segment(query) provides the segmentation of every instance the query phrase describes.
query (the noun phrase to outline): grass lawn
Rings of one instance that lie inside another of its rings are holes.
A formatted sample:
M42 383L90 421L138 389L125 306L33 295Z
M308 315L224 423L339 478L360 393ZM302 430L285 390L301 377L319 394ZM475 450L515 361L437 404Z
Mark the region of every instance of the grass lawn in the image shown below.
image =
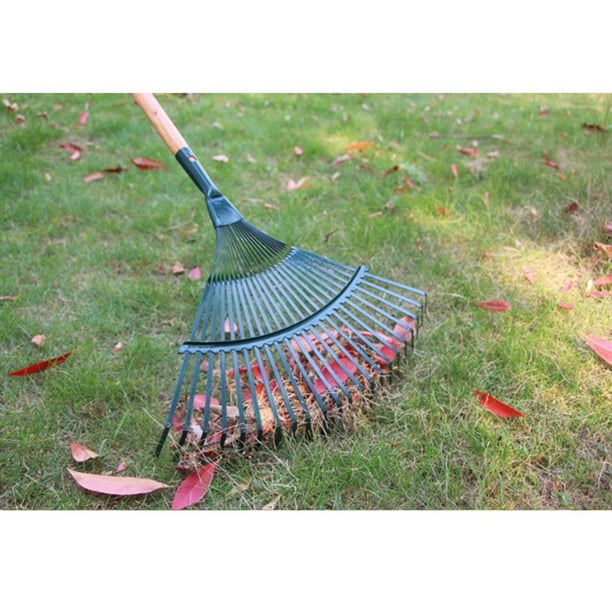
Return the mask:
M279 509L609 509L612 468L610 464L612 373L584 341L587 334L612 341L612 287L592 282L611 273L611 161L611 95L412 95L159 95L160 100L217 184L253 225L282 240L351 265L367 264L373 273L428 291L428 312L414 353L405 363L403 375L357 418L354 430L312 440L290 440L277 449L263 448L250 460L228 452L198 509L259 509L270 504ZM127 94L5 94L0 114L0 509L168 509L181 476L168 446L157 460L153 453L178 372L177 346L188 337L204 283L171 273L175 262L207 272L214 252L214 235L201 197ZM120 475L155 479L171 486L147 495L115 498L80 490L66 469L113 474L121 462L126 466ZM472 392L477 388L524 413L522 418L502 419L483 409ZM8 372L73 350L65 363L33 376L7 377ZM69 442L82 443L101 455L82 465L72 461ZM165 169L141 171L129 160L142 157L163 162ZM501 313L480 309L475 301L504 300L512 307ZM348 145L360 141L372 144L341 161ZM302 188L287 190L288 182L303 179ZM43 347L30 342L35 335L45 335Z

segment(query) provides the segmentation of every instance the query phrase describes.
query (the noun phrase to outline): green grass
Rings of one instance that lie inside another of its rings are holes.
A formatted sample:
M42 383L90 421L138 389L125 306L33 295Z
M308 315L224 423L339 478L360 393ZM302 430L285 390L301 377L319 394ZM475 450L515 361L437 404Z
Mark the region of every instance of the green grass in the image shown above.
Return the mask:
M429 311L418 345L401 378L358 418L354 430L311 441L289 441L277 450L263 449L249 460L231 455L224 459L199 509L259 509L278 497L278 509L610 509L610 412L612 389L610 369L583 343L585 333L611 339L612 300L584 297L589 280L612 273L609 259L594 244L612 242L603 227L612 221L610 193L610 95L215 95L190 96L161 96L161 101L217 183L251 223L288 242L350 264L367 264L376 273L429 291ZM16 298L0 301L0 509L168 509L173 488L136 498L113 498L85 493L75 485L66 468L111 473L122 459L128 465L124 475L153 478L175 486L182 479L168 448L159 460L152 453L178 372L177 347L188 336L202 285L166 271L176 261L206 270L212 261L215 240L201 198L127 95L3 94L20 109L0 113L0 295ZM522 419L502 420L480 408L472 390L485 391L525 413ZM75 353L63 365L32 377L8 378L7 372L71 350ZM79 468L70 458L69 441L84 443L102 456ZM340 167L329 165L355 140L375 143ZM496 298L512 303L510 311L490 314L475 307L474 301ZM150 157L168 164L165 170L145 173L130 164L131 157ZM128 170L89 184L82 181L85 175L120 165ZM73 162L60 146L69 141L85 147L80 159ZM287 193L286 182L308 176L308 188ZM460 155L455 147L478 147L477 159ZM585 133L582 123L606 126L607 133ZM394 192L407 175L418 188ZM48 338L41 349L29 343L35 333ZM559 170L543 165L543 150L560 166ZM536 270L535 283L526 281L524 267ZM80 126L77 114L87 108L90 120ZM572 302L572 312L557 308L558 301ZM569 215L564 209L575 200L579 211ZM217 154L228 155L229 164L211 160ZM570 292L560 292L567 279L575 282ZM123 351L110 350L119 341Z

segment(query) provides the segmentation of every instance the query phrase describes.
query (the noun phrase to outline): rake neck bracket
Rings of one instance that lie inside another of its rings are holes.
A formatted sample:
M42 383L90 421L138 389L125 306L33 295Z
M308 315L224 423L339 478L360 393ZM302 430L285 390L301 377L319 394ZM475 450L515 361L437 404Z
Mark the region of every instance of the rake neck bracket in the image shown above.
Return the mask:
M177 151L175 158L204 195L211 220L215 228L226 226L234 223L243 219L242 215L221 192L215 185L189 147L184 147Z

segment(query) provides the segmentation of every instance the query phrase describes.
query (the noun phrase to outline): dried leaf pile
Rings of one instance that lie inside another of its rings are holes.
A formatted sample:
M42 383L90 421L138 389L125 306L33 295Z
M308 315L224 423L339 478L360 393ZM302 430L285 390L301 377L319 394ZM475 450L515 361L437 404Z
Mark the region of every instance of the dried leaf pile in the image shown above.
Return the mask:
M225 377L226 401L220 402L214 391L193 396L191 415L188 409L188 398L179 404L172 421L176 433L184 436L183 445L173 441L173 448L179 451L179 469L190 473L198 470L203 461L210 461L220 456L226 447L234 448L243 455L249 455L264 442L278 442L284 430L300 436L316 430L325 431L332 425L351 426L356 413L366 407L372 390L388 378L398 358L412 342L415 334L414 320L405 316L394 328L394 337L380 333L343 329L334 333L310 333L294 337L284 354L284 361L289 367L285 372L279 363L274 363L260 356L235 370L228 370ZM202 369L208 374L207 361ZM364 360L359 351L369 358Z

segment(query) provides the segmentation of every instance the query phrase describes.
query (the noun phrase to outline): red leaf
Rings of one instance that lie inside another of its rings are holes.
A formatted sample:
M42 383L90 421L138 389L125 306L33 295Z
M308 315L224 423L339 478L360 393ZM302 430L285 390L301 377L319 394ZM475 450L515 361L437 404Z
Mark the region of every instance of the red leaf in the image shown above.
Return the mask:
M128 168L124 168L120 166L116 166L118 167L104 169L103 172L112 174L115 173L120 173L128 170Z
M404 180L404 183L410 188L416 188L416 187L412 181L411 182L410 178L406 177Z
M496 312L501 312L510 309L511 305L507 302L499 300L488 300L486 301L480 301L475 303L475 305L485 310Z
M593 285L596 286L606 286L610 284L612 284L612 275L608 275L597 278L593 281Z
M452 214L451 211L441 206L436 206L436 209L438 213L445 216L449 216Z
M556 305L560 308L562 308L568 310L572 310L575 308L572 304L564 302L560 302Z
M74 442L70 444L71 452L73 459L78 462L83 462L89 459L99 457L98 453L81 444Z
M551 160L544 160L543 164L554 169L559 169L560 167L558 163L554 162Z
M605 230L608 234L612 234L612 223L607 223L604 227Z
M510 418L524 416L523 414L511 407L503 403L492 396L483 392L474 389L473 393L479 400L482 406L487 410L503 418Z
M571 280L569 280L565 282L561 289L561 291L565 293L570 291L573 287L573 281Z
M458 172L456 164L451 164L450 168L453 175L456 179L458 176Z
M392 344L395 346L403 346L403 344L411 341L414 331L414 319L409 316L404 316L401 320L397 322L393 330L395 334L396 334L402 337L405 343L401 343L393 337Z
M149 170L162 169L166 166L162 163L149 158L132 158L130 161L138 168L142 170Z
M601 250L603 253L609 257L612 257L612 245L610 244L606 244L598 242L594 242L594 248L597 250Z
M195 266L190 270L188 274L188 278L192 280L199 280L201 277L201 272L199 267Z
M86 175L83 179L83 182L87 183L102 179L104 178L104 175L100 172L96 172L91 174Z
M229 158L225 155L224 154L220 154L219 155L215 155L212 159L219 162L225 163L229 162Z
M172 502L171 509L176 510L182 509L198 502L204 497L213 479L214 473L219 461L208 463L195 472L189 475L181 482L176 492Z
M359 141L348 144L345 148L345 151L357 150L360 151L364 149L369 147L374 146L374 143L367 141Z
M69 469L67 470L77 483L78 485L87 490L97 493L122 496L144 494L163 488L168 488L168 485L149 479L83 473Z
M478 153L477 149L473 148L465 148L458 146L457 145L456 149L459 153L466 156L475 157L479 154Z
M8 376L22 376L37 373L45 370L53 366L58 365L65 361L70 356L72 352L68 352L58 357L42 361L25 367L21 369L9 373Z
M82 147L70 142L59 145L60 148L67 151L71 153L70 158L71 160L75 160L79 158L82 151L83 151Z
M82 125L86 124L86 123L88 119L88 113L86 112L81 112L79 115L79 123Z
M291 191L304 188L306 185L308 178L309 177L302 177L302 178L297 181L297 182L292 179L289 179L287 183L286 188L287 191Z
M604 340L600 338L593 336L587 336L585 340L592 350L600 357L610 365L612 365L612 342Z
M302 156L303 152L303 151L299 146L295 146L293 149L294 154L299 157L300 156Z
M335 361L327 364L342 384L350 375L344 370L348 370L352 375L356 372L357 368L354 363L345 357L340 358L340 363ZM318 379L315 383L315 391L320 394L324 393L329 389L325 383L327 382L331 388L335 388L338 384L329 370L326 367L321 369L323 377Z

